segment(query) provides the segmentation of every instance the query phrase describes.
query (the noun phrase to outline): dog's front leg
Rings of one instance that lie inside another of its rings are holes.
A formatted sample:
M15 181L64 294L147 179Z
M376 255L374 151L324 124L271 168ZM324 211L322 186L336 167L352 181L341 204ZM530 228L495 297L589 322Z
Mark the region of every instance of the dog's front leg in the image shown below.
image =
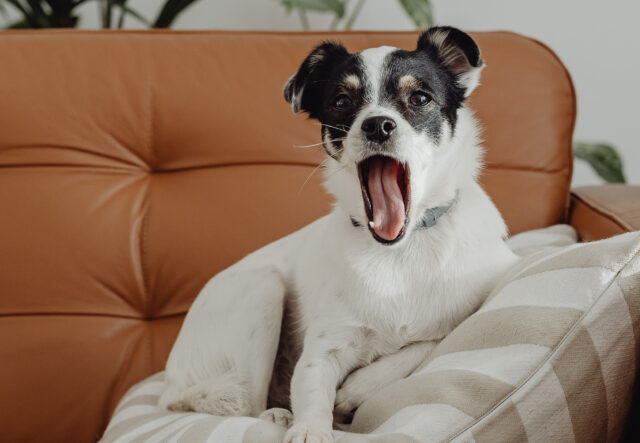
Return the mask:
M357 327L352 330L333 330L330 338L327 333L308 331L305 339L303 352L296 365L291 383L291 401L294 418L293 425L286 434L284 439L284 443L333 443L333 408L337 387L349 372L362 364L367 357L366 352L367 333Z
M395 353L383 356L370 364L356 370L348 375L345 380L337 391L334 414L338 422L344 422L344 419L352 415L354 410L360 406L363 402L390 384L408 376L424 361L440 341L425 341L407 345Z

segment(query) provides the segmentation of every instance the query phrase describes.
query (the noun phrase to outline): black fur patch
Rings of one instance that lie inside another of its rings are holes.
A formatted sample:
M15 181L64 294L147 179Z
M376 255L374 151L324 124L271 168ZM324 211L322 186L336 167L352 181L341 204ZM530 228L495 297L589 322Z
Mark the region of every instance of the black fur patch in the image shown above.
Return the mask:
M380 91L380 104L388 104L394 107L417 132L426 132L437 144L440 135L443 122L446 118L452 128L455 128L457 111L464 101L464 91L456 85L456 78L425 51L419 50L412 51L398 50L389 54L385 61L385 75L382 80L382 87ZM431 103L418 107L411 105L410 100L411 94L417 91L427 92ZM400 89L400 79L406 76L410 76L416 79L417 83L416 88Z
M343 140L363 103L366 84L364 73L357 55L348 53L341 44L330 42L325 42L313 50L303 63L292 81L288 83L285 89L285 98L290 102L300 94L300 110L307 112L310 118L314 118L320 121L322 125L321 133L324 147L328 154L337 159L340 157L343 147ZM332 106L336 98L342 94L347 95L353 104L347 109L339 110ZM359 79L360 88L351 88L345 87L345 79L354 76ZM325 136L329 139L329 143L325 143Z

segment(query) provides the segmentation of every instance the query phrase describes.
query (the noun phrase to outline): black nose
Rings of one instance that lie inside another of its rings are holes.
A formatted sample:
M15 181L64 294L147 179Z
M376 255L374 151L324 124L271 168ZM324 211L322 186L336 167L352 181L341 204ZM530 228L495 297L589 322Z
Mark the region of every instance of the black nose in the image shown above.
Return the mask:
M367 139L374 142L381 143L388 139L396 128L396 124L394 120L388 117L382 116L377 116L375 117L369 117L363 121L361 128Z

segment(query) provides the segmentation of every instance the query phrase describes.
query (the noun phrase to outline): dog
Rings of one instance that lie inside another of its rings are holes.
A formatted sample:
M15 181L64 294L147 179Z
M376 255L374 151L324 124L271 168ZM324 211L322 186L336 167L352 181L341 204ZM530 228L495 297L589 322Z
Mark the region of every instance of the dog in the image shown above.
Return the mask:
M166 365L166 387L158 402L163 408L204 412L219 415L247 415L260 417L288 427L285 443L333 442L333 416L347 416L365 400L390 383L409 375L444 337L475 310L517 258L504 242L508 231L498 210L478 183L483 153L478 141L477 123L466 101L478 84L484 64L478 44L466 33L451 27L433 27L422 33L414 51L384 46L352 54L338 42L325 42L313 49L284 87L284 95L295 113L303 111L321 123L322 144L326 152L325 187L336 200L332 212L300 230L260 249L213 277L199 294L188 313Z

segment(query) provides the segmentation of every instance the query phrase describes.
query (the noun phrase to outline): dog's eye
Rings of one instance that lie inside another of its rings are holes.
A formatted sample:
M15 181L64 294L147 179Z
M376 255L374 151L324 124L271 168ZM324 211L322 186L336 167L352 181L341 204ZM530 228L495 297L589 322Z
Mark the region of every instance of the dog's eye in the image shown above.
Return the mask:
M409 99L410 103L414 106L423 106L427 104L430 100L429 96L425 93L421 91L416 91L411 95Z
M336 98L333 103L332 107L338 111L342 111L348 109L352 104L352 100L346 95L342 94L337 97Z

